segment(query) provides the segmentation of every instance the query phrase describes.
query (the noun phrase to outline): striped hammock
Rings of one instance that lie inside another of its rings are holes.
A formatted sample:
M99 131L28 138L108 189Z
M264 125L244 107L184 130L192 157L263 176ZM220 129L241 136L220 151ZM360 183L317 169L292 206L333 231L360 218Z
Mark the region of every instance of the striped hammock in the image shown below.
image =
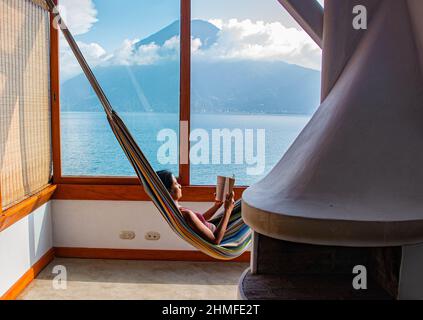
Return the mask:
M150 197L164 218L175 233L185 240L205 253L215 258L227 260L235 258L242 254L249 246L251 242L251 230L243 221L241 215L241 205L240 201L237 202L229 221L226 233L220 245L215 245L208 242L197 234L188 224L160 179L155 172L121 119L116 112L112 111L111 115L108 118L109 123L117 139L136 172L146 192ZM222 217L223 212L220 212L210 221L217 225Z
M230 218L225 235L220 245L215 245L207 241L197 234L187 223L167 190L145 156L128 129L122 120L114 110L111 105L70 32L66 26L52 0L46 0L54 20L59 23L62 32L83 70L93 89L97 95L107 115L108 121L115 135L127 157L131 163L146 192L149 196L161 214L173 231L183 239L206 254L214 258L224 260L230 260L239 256L247 250L251 243L251 229L243 222L241 214L241 205L240 201L237 202ZM218 224L222 218L223 212L219 212L210 222Z

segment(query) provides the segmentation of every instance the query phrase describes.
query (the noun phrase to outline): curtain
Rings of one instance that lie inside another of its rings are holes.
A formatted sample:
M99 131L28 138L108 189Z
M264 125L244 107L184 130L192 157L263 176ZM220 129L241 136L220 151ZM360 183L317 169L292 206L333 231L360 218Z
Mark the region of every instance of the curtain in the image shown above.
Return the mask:
M49 66L49 15L44 6L44 1L38 0L0 0L0 170L1 176L0 183L2 208L6 209L43 189L50 181L52 164L51 157L51 132Z

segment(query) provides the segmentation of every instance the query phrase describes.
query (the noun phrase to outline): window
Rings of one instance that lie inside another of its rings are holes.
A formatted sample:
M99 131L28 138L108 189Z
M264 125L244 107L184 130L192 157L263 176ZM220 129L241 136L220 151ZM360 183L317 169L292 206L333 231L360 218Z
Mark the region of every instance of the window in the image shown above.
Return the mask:
M250 185L265 175L279 160L307 123L320 102L320 72L321 50L285 11L277 1L241 0L228 1L220 0L192 0L192 34L191 127L194 131L191 143L195 150L191 163L191 183L195 185L214 185L216 175L236 176L238 185Z
M220 0L166 0L162 1L140 0L127 0L124 7L120 2L100 0L84 1L86 8L76 6L72 0L60 0L66 21L112 104L123 118L155 169L169 169L183 177L184 184L199 185L215 185L216 175L236 175L238 185L250 185L268 173L289 147L307 123L320 103L320 72L321 50L290 16L277 1L241 0L226 1ZM134 176L134 172L111 132L100 104L64 40L60 43L61 131L61 176L68 177ZM190 164L178 161L187 155L182 146L187 144L190 139ZM179 142L179 133L188 124L179 120L189 120L190 133ZM184 31L189 17L191 12L191 34Z
M124 7L120 1L93 0L75 3L71 0L60 0L60 8L65 20L114 108L122 117L155 169L169 168L178 175L178 164L177 149L173 150L171 155L159 155L158 150L163 143L160 133L164 128L173 132L178 146L179 118L179 70L180 6L179 1L172 0L160 1L137 0L125 1ZM136 176L110 129L100 103L79 66L65 40L61 37L60 44L61 137L62 176ZM124 15L115 14L124 11Z

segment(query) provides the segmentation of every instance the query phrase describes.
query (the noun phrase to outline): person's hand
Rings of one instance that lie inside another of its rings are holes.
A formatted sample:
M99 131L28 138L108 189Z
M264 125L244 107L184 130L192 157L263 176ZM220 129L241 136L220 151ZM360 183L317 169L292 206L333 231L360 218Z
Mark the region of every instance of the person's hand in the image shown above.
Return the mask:
M214 202L214 206L218 208L219 208L223 205L224 201L220 200L217 200L216 197L216 193L214 193L215 200Z
M234 192L230 193L228 193L226 197L225 204L225 210L229 211L230 213L233 210L235 202L234 199Z

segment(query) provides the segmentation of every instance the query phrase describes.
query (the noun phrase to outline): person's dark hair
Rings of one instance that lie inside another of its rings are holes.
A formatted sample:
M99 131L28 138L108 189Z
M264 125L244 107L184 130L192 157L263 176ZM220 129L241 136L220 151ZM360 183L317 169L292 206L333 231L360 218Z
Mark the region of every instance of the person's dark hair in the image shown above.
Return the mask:
M161 180L168 191L171 192L171 190L173 182L173 174L171 171L167 170L160 170L162 171L157 171L157 174L160 179Z

